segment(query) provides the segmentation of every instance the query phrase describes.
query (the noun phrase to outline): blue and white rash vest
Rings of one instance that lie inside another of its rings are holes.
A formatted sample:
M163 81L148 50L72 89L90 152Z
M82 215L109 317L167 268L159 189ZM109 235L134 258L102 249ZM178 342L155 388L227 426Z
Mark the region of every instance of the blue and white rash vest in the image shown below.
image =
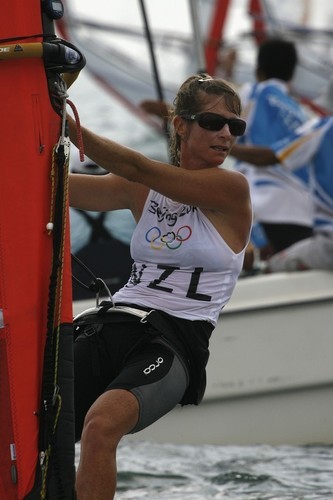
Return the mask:
M290 170L296 169L299 165L310 164L311 168L311 184L315 207L314 230L322 232L329 232L333 234L333 117L324 117L310 120L305 124L297 129L294 133L273 145L272 147L280 161Z
M236 169L244 173L249 180L255 220L268 223L282 223L312 226L313 220L313 207L309 184L309 168L307 164L298 166L292 169L280 164L264 167L257 167L244 162L236 162ZM239 140L240 144L264 146L271 147L273 143L289 135L308 119L299 104L289 96L288 88L285 82L275 79L270 79L265 81L248 86L242 101L247 128L245 134Z

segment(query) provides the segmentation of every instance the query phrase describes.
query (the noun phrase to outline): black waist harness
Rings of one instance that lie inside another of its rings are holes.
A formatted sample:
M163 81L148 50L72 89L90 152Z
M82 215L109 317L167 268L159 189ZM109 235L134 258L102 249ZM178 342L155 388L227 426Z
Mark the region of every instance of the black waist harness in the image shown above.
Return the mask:
M129 320L136 316L140 321L150 327L150 333L161 337L169 346L181 359L187 367L189 372L189 385L181 401L181 405L193 404L198 405L202 400L206 386L206 366L209 356L209 339L214 327L207 321L192 321L168 315L162 311L145 309L140 306L124 305L115 305L108 301L101 303L98 307L87 310L77 316L74 320L74 324L76 335L83 329L91 328L91 333L98 333L106 323L112 323L121 314L123 318L127 315Z

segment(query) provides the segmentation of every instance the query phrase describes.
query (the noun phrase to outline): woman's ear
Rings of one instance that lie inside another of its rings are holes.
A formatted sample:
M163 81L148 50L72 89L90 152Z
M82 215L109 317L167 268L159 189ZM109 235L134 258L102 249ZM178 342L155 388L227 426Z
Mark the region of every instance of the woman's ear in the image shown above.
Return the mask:
M183 138L186 136L186 132L187 128L186 125L186 121L178 115L176 115L173 120L173 126L176 133L182 138Z

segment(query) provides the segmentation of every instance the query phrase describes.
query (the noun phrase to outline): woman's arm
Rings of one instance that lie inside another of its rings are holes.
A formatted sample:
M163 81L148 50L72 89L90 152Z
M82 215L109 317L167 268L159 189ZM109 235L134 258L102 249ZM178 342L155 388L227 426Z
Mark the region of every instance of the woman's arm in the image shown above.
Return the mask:
M69 175L69 195L70 205L78 209L97 211L106 211L126 208L130 208L131 193L133 188L128 181L112 174L100 175L94 175L78 174L74 173Z
M85 153L99 165L128 182L120 185L126 189L128 197L128 191L137 189L133 185L138 186L142 185L154 190L170 198L185 204L207 209L218 210L224 213L230 213L234 207L238 207L245 199L247 204L247 183L241 174L221 168L211 168L195 170L180 168L148 158L140 153L119 144L111 140L98 135L83 127L82 131ZM77 145L75 122L69 117L70 139ZM85 194L80 195L80 201L84 201ZM89 181L81 180L80 182L87 182L86 187ZM99 186L96 180L95 187ZM98 188L95 195L98 196Z

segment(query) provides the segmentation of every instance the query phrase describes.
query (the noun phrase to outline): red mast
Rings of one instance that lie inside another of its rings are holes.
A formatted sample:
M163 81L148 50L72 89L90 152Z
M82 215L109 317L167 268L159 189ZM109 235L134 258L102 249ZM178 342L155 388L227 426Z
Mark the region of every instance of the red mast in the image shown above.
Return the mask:
M220 46L220 42L223 37L223 32L230 4L230 0L216 0L215 9L213 10L211 26L210 32L208 34L208 38L206 42L205 50L206 58L206 69L209 74L214 74L216 70L218 58L218 53Z
M264 21L262 5L261 4L261 0L249 0L249 14L253 19L253 26L254 36L258 45L260 45L267 37L266 26Z

